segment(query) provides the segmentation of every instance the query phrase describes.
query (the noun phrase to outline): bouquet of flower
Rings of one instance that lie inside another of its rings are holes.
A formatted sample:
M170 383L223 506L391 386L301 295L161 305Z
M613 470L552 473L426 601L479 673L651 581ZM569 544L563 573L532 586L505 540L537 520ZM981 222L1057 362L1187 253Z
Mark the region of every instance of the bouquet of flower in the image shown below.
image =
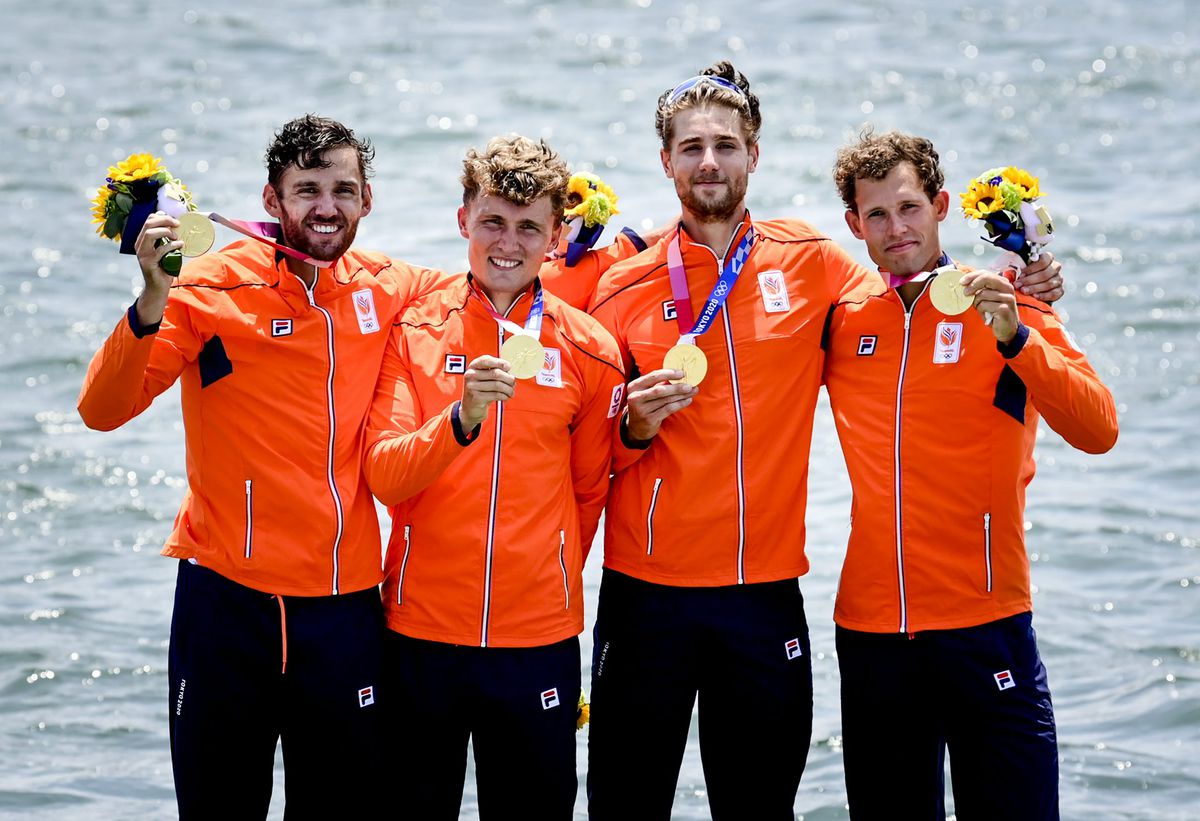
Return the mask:
M982 220L988 232L987 240L997 247L1018 255L1024 263L1036 260L1041 248L1053 239L1053 226L1047 210L1036 203L1040 195L1039 180L1024 170L1012 166L988 170L971 181L966 191L960 195L964 217Z
M136 254L134 243L146 219L156 211L162 211L176 218L187 212L193 212L197 210L186 187L163 166L161 160L148 153L137 153L108 168L106 184L98 189L92 200L92 212L97 234L120 242L120 253ZM178 274L182 257L177 251L163 257L162 267L170 273Z
M613 190L596 175L584 172L573 174L569 181L567 206L564 210L564 219L569 227L567 237L566 263L569 268L577 264L587 250L593 247L612 215L620 213L616 207L618 199Z

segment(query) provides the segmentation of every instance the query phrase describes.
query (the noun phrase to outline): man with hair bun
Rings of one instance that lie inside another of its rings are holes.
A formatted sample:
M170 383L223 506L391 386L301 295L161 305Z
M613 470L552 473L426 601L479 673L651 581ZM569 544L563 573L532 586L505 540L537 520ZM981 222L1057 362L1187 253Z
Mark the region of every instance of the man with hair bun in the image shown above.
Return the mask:
M463 791L468 740L473 744L480 816L484 819L570 819L576 795L575 733L580 684L579 634L584 627L582 569L608 489L611 445L623 397L624 374L615 341L597 321L544 290L538 276L545 256L558 240L569 178L566 165L543 143L512 135L491 140L483 151L469 151L463 165L463 204L458 213L459 230L468 243L469 270L411 306L393 329L367 433L366 474L372 491L388 506L393 523L383 593L389 631L385 655L397 706L390 714L393 774L389 779L403 813L421 819L457 819Z
M351 247L361 218L371 212L370 144L340 122L310 114L284 124L269 147L262 206L281 223L281 241L301 257L284 256L265 243L246 238L186 264L177 279L161 268L164 255L181 247L175 218L160 213L147 218L136 245L145 288L89 365L78 407L87 426L110 431L139 414L178 379L181 383L189 487L163 554L179 560L168 669L171 751L181 819L264 818L270 805L276 744L282 740L287 817L361 817L383 806L385 744L379 713L389 698L380 682L382 611L376 586L381 581L379 523L362 471L363 429L391 324L411 297L437 286L437 274Z
M668 818L697 698L701 756L713 819L790 819L811 736L812 680L808 633L797 577L809 570L803 547L807 462L821 371L821 332L830 307L852 292L878 284L878 275L859 266L827 237L799 220L752 221L745 205L748 178L759 162L760 109L746 77L723 61L665 91L658 100L656 123L664 172L675 184L683 219L667 238L637 257L612 267L601 279L590 310L615 336L632 380L614 451L614 478L606 513L605 558L594 644L589 769L590 808L593 819Z
M1051 307L1021 293L998 271L959 271L942 249L938 228L950 209L937 153L930 141L915 135L867 132L839 152L834 174L849 227L893 286L845 298L831 314L825 368L828 391L853 490L854 515L834 613L841 684L845 775L851 816L856 819L945 818L944 759L948 753L958 818L1058 819L1058 748L1049 688L1032 626L1030 572L1024 537L1024 497L1034 472L1033 448L1040 416L1075 448L1092 453L1106 452L1117 439L1114 401ZM953 306L936 299L949 276L960 280L968 300ZM1025 273L1032 276L1060 268L1048 252Z

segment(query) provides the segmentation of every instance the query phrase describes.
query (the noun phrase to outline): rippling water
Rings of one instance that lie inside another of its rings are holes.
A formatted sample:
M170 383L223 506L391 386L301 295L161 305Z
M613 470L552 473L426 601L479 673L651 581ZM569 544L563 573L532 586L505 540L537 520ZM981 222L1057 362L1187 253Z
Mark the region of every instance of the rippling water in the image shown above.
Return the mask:
M182 494L184 467L177 392L169 392L138 420L109 435L84 430L73 404L87 360L135 294L136 264L90 233L87 199L109 164L135 150L151 150L188 183L203 207L253 219L260 215L261 154L274 126L310 109L345 120L377 143L376 209L360 230L361 243L421 263L462 268L466 250L455 228L458 162L466 148L507 130L545 137L578 168L594 168L616 188L628 224L667 218L677 205L658 164L652 124L659 91L726 55L750 75L764 107L763 152L748 198L756 216L802 215L866 258L845 229L829 172L835 147L867 123L925 133L940 147L952 191L986 167L1013 162L1038 173L1060 230L1053 250L1067 266L1069 323L1120 402L1123 429L1117 449L1102 458L1078 454L1047 432L1028 511L1036 617L1060 722L1064 818L1182 818L1200 817L1200 540L1196 426L1200 418L1200 344L1195 133L1200 126L1200 35L1192 2L988 3L948 9L933 0L733 3L600 0L591 3L373 2L255 4L216 0L203 4L67 0L33 5L3 0L7 47L0 51L0 194L0 452L0 815L55 818L163 818L174 816L166 722L166 653L174 563L156 557ZM828 412L821 410L813 450L808 597L817 691L814 741L796 809L804 819L845 818L831 614L850 498ZM678 785L677 818L707 817L694 738ZM953 219L943 229L947 248L959 257L989 256L968 223ZM592 606L598 571L588 568Z

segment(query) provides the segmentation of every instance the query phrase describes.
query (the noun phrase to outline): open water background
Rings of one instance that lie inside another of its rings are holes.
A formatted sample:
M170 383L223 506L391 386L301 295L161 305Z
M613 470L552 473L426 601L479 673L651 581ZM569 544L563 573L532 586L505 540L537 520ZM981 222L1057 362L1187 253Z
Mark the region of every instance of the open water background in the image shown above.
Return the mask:
M656 95L715 59L729 57L750 76L763 103L762 159L748 196L754 214L808 218L867 261L845 229L829 173L835 148L867 123L925 133L939 146L953 193L986 167L1012 163L1038 173L1059 229L1053 249L1067 267L1070 326L1118 398L1123 428L1118 447L1100 458L1074 452L1046 430L1027 516L1037 625L1053 688L1060 730L1064 818L1200 818L1200 490L1197 479L1200 361L1197 154L1200 10L1193 1L947 4L928 0L846 0L840 3L619 0L532 2L173 2L61 0L36 4L2 0L4 49L0 49L0 643L0 817L165 819L174 815L166 723L166 650L175 563L156 557L182 495L184 462L177 390L116 433L84 430L73 407L86 362L136 293L137 264L91 233L87 200L108 165L136 150L151 150L190 186L203 208L258 219L262 150L277 125L308 110L341 118L377 142L376 211L362 224L360 244L425 264L462 268L466 249L455 228L458 164L466 148L508 130L547 138L576 168L595 168L617 190L626 223L665 219L676 205L659 167L652 125ZM813 571L803 582L812 629L816 691L815 731L796 811L803 819L845 819L831 608L848 518L849 494L828 412L821 409L814 446L809 523ZM679 783L676 818L708 816L694 736ZM953 216L942 229L947 249L963 259L990 258L972 225ZM589 628L599 563L590 566ZM476 817L471 783L462 815Z

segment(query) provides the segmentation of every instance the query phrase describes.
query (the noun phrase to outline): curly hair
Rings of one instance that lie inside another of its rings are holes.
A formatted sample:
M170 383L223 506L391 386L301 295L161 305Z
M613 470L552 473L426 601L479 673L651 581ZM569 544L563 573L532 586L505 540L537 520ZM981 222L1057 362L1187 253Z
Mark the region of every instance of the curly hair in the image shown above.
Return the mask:
M294 166L299 169L326 168L332 164L324 156L330 150L343 147L353 148L357 152L360 175L364 184L371 174L375 151L368 139L359 140L351 129L336 120L312 114L306 114L287 123L277 132L267 150L265 160L268 170L268 180L271 185L277 187L285 169Z
M878 135L869 127L861 132L857 143L839 148L834 168L835 183L847 210L857 212L856 193L856 181L860 179L881 180L900 163L907 162L913 166L925 193L932 201L943 187L944 175L939 163L939 156L929 139L894 131Z
M668 89L659 96L656 110L655 125L663 148L669 150L673 134L673 119L679 112L703 105L718 105L733 109L740 114L745 140L750 144L757 143L762 123L759 99L750 90L750 81L728 61L720 61L699 72L698 76L709 76L721 78L741 89L741 93L712 82L698 82L672 99L675 88Z
M491 138L482 152L470 148L464 160L461 180L463 187L463 204L468 205L481 194L498 196L516 205L525 206L544 196L549 196L557 222L561 221L568 194L569 171L565 162L542 140L536 142L526 137L514 134Z

